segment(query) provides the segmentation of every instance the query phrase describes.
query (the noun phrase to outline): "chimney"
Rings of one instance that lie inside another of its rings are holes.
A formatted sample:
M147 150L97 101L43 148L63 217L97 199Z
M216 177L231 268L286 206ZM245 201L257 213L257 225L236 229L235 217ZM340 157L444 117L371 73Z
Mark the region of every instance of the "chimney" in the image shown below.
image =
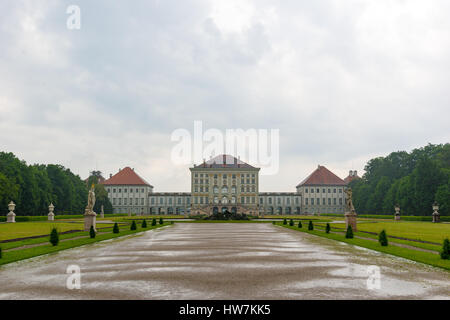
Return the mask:
M353 176L353 171L351 170L350 169L349 174L350 177Z
M237 165L237 158L234 157L234 165Z
M225 166L226 162L226 156L224 153L223 158L223 163Z
M112 178L112 174L109 174L110 178Z
M357 176L357 172L356 169L353 173L355 177Z
M119 168L119 173L121 170L121 168Z

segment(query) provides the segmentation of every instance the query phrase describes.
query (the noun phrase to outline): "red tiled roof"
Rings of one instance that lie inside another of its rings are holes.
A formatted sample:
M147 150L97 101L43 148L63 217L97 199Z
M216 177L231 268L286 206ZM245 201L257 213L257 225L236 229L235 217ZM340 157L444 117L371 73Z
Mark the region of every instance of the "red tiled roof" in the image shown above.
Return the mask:
M107 185L143 185L152 186L137 174L134 170L129 167L126 167L113 176L109 179L103 182L102 183L102 184Z
M340 178L333 173L325 167L319 165L317 169L298 185L296 186L299 187L305 185L346 185L345 181Z
M356 179L360 179L360 177L358 176L349 176L351 175L347 176L344 180L346 184L347 184Z

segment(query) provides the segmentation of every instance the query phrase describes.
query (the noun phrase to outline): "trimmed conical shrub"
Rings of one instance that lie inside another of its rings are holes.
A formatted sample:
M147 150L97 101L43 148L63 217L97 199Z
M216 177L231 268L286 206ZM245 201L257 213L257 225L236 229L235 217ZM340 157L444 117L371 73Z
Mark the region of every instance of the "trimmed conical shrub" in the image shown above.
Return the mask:
M90 237L90 238L94 238L96 237L96 233L93 226L91 226L90 229L89 233Z
M57 246L59 242L59 236L56 228L53 228L50 234L50 242L53 246Z
M283 225L287 225L287 220L288 219L284 218L283 223Z
M159 224L163 224L164 222L163 223L163 219L164 218L160 217Z
M298 228L302 228L302 224L301 221L299 221L298 226Z
M440 254L441 258L444 259L450 259L450 242L448 238L443 241L443 245L442 252Z
M156 222L157 224L156 219L157 218L153 218L152 222L152 226L156 226Z
M144 219L141 226L143 228L147 228L147 223L145 219Z
M113 229L113 233L117 234L118 232L119 234L119 227L117 223L117 221L114 225Z
M326 230L325 228L326 233L330 233L331 228L329 223L326 224Z
M312 231L313 229L314 231L314 227L312 222L310 219L308 226L308 230Z
M350 239L354 238L353 231L351 225L348 225L346 233L345 238Z
M293 219L290 219L289 226L294 226L294 222Z
M136 223L134 219L131 225L130 230L134 231L135 230L137 229Z
M379 235L379 239L378 239L380 244L382 245L380 246L388 246L388 242L387 235L385 230L382 230Z

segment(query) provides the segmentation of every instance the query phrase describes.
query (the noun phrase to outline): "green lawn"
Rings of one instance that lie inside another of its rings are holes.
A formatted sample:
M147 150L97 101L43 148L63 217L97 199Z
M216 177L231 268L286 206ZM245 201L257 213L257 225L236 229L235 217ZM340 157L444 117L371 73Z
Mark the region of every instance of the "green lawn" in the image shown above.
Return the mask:
M35 222L26 222L8 223L0 224L0 240L3 240L19 238L34 236L47 234L51 234L50 233L53 227L56 227L59 232L62 232L72 230L78 230L82 231L85 225L81 222L71 223L66 222L50 221L37 221Z
M415 250L413 249L399 247L390 245L386 247L381 246L377 241L368 240L355 238L351 239L346 239L344 235L331 233L327 235L324 231L316 229L312 231L307 231L307 225L303 224L303 228L300 229L295 226L291 227L288 225L283 225L277 222L277 225L291 229L339 241L363 247L385 253L427 264L445 269L450 271L450 260L444 260L437 254Z
M389 221L391 222L379 221L374 221L365 223L367 222L358 223L358 231L366 231L380 233L384 228L389 236L395 236L418 240L428 241L438 243L442 243L445 238L450 238L450 224L439 223L423 222ZM345 229L345 224L330 224L334 227Z
M42 255L57 252L63 250L97 242L143 232L169 225L171 223L165 223L161 225L159 223L155 226L150 226L146 229L142 229L139 224L136 231L131 231L129 225L120 228L120 233L116 234L112 233L111 228L108 228L109 232L105 234L99 234L93 239L89 238L75 239L61 242L56 246L52 246L46 238L45 244L36 247L10 251L8 252L3 252L3 256L0 260L0 265L9 263ZM62 239L63 235L59 238Z

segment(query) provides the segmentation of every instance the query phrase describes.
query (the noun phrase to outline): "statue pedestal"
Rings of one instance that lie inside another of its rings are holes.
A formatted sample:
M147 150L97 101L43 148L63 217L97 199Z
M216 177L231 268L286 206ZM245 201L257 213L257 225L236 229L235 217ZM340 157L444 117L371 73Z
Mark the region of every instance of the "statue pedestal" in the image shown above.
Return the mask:
M96 231L96 218L97 214L95 212L86 210L85 214L84 215L84 231L90 231L91 226L93 226L95 231Z
M395 221L400 221L401 219L400 215L399 214L395 214L395 219L394 217Z
M440 221L440 214L436 212L435 211L432 215L432 222L435 223L439 223Z
M357 215L355 211L351 211L353 212L347 212L345 213L346 229L347 229L349 225L352 227L352 231L355 232L357 231Z
M15 213L11 211L11 213L10 211L7 215L7 223L14 223L16 222L15 219L16 214Z
M54 221L54 215L55 217L54 213L49 213L48 216L48 221Z

